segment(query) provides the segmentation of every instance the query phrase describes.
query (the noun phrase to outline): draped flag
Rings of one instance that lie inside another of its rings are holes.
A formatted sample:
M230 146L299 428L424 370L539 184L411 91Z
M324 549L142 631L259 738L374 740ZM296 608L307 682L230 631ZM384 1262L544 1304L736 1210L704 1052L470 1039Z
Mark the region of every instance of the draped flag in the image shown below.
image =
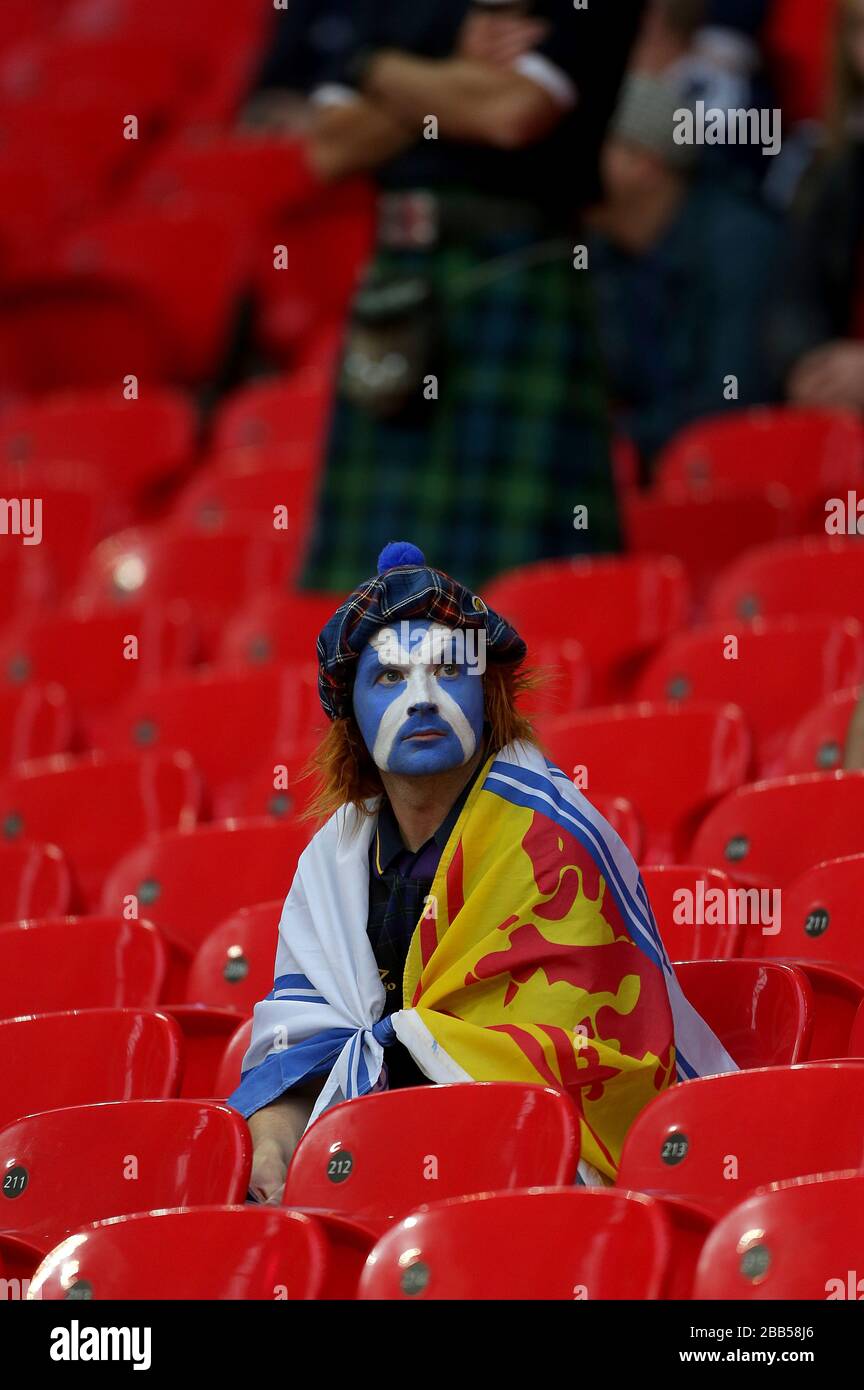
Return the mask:
M311 1119L332 1103L368 1092L378 1086L387 1043L396 1035L432 1081L510 1080L548 1084L571 1095L581 1114L582 1158L607 1180L614 1179L626 1130L642 1108L677 1078L734 1070L735 1064L682 994L662 944L637 868L623 843L564 774L549 765L534 745L517 744L490 758L470 795L441 857L429 900L412 940L404 976L403 1009L383 1020L384 994L366 932L369 842L375 821L344 808L325 825L302 856L280 925L274 991L256 1008L253 1038L233 1105L248 1115L302 1080L328 1073Z

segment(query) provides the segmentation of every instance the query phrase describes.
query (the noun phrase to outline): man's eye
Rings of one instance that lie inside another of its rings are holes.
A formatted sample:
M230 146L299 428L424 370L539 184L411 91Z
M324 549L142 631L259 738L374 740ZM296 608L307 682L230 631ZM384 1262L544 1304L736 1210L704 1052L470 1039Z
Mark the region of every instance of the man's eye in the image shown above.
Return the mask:
M447 677L456 677L459 673L459 668L457 663L444 663L439 669L439 673Z
M378 683L393 685L402 680L402 675L399 671L391 669L383 672L378 678Z

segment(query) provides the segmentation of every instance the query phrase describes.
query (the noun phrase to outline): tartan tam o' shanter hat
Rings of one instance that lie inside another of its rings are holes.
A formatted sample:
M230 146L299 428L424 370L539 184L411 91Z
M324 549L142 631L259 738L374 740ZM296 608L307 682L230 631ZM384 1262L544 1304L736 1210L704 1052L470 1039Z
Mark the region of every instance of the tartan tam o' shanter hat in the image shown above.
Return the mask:
M321 704L331 722L351 714L353 685L358 657L376 631L401 620L430 619L454 629L469 628L485 632L485 658L500 663L519 663L526 655L526 643L504 619L489 609L482 599L453 578L427 564L423 552L408 542L396 542L386 545L378 559L378 573L355 589L336 611L319 635L317 646L319 665L318 687Z

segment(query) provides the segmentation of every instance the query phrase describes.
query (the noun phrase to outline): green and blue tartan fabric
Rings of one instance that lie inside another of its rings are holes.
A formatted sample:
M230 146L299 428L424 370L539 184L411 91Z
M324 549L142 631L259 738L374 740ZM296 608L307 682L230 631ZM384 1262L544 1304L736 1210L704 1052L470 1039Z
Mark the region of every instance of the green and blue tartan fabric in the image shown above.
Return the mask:
M439 399L419 401L407 418L375 419L339 396L336 401L313 532L300 585L318 591L351 589L368 570L369 560L391 537L407 535L441 568L475 589L501 570L540 559L619 549L619 532L611 463L611 434L603 374L595 338L588 272L574 269L570 248L564 241L555 259L521 266L465 295L459 284L491 259L521 249L511 236L487 239L479 246L452 243L431 251L380 251L369 274L424 275L432 282L438 303L440 338L434 370L439 378ZM574 508L588 507L588 529L574 530Z

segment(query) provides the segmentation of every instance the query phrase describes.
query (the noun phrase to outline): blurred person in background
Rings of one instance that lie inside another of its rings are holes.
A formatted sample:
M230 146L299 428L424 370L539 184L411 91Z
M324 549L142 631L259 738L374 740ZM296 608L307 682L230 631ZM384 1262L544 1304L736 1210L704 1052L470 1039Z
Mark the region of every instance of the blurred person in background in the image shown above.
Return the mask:
M315 96L320 112L310 139L310 157L322 178L333 180L369 170L379 186L378 252L354 304L321 486L317 520L302 581L309 588L334 589L353 585L369 549L403 531L473 585L503 568L549 556L617 548L619 536L611 466L608 409L593 328L589 274L576 264L574 214L597 194L596 159L642 13L644 0L576 9L570 0L539 0L536 5L458 0L364 0L352 9L358 39L349 59L338 63ZM575 508L587 507L586 528L574 529Z
M356 43L355 0L290 0L288 7L274 12L272 41L257 79L256 88L240 116L241 125L272 133L301 134L309 129L315 110L308 98L324 76L347 57Z
M632 63L632 70L661 76L676 90L682 104L692 106L701 101L707 110L729 111L774 105L764 74L761 36L772 0L654 0ZM768 169L759 147L730 143L704 147L700 155L715 177L726 176L747 189L757 188Z
M636 444L644 461L650 461L680 428L699 417L766 400L768 388L759 346L766 291L779 246L780 226L766 209L725 182L698 176L696 148L673 140L674 116L680 99L675 87L662 78L634 72L628 79L602 156L605 201L591 216L590 256L602 341L621 428ZM727 378L737 377L737 397L728 400Z
M793 238L781 292L771 320L771 346L789 401L802 406L864 408L864 0L842 0L838 30L835 77L828 148L804 191L793 227Z

